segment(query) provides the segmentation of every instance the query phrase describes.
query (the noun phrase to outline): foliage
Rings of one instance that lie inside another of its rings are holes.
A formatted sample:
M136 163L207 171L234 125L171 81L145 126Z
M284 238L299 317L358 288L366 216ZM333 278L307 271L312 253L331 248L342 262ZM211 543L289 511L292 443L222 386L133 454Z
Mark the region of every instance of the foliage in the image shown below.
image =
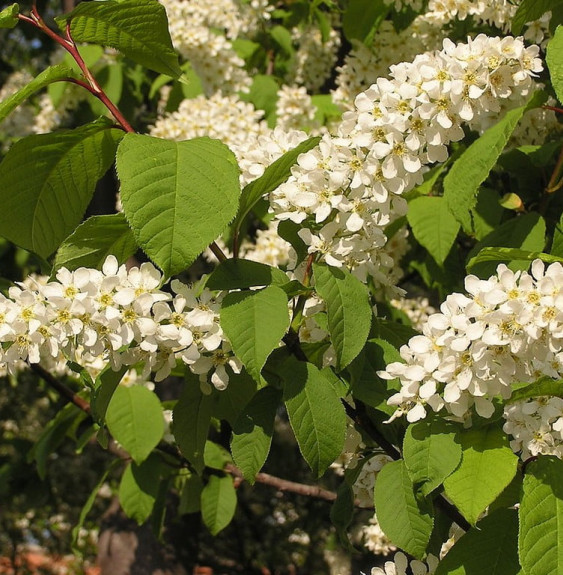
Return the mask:
M171 541L176 527L190 525L195 535L175 551L188 568L201 558L237 572L321 572L339 554L347 558L363 544L369 568L396 547L412 556L411 570L439 574L562 574L563 338L563 156L560 118L563 4L524 0L493 9L484 2L457 12L438 2L376 0L244 1L103 0L81 3L63 15L15 4L0 11L0 31L11 47L1 58L8 68L30 70L8 76L0 93L0 237L0 380L6 392L0 411L16 405L17 423L1 427L0 498L12 505L2 521L12 548L41 535L17 514L49 524L52 504L44 505L59 455L66 462L73 445L76 455L58 481L84 460L89 491L76 491L64 532L76 551L109 489L128 519ZM306 497L293 504L279 495L264 527L254 525L272 497L264 486ZM31 58L38 45L54 56L51 62ZM395 570L404 573L409 559L398 551ZM45 481L34 497L28 485L37 477ZM64 537L48 536L49 546L64 548ZM284 541L274 545L274 524ZM390 564L371 573L393 573Z

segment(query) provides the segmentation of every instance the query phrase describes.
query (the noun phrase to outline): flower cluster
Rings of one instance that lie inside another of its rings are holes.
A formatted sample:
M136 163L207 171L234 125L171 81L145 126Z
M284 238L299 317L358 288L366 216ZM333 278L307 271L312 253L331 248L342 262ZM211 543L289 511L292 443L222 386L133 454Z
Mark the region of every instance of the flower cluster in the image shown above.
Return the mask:
M471 16L478 23L492 25L506 33L510 31L511 22L518 8L519 2L508 0L429 0L427 17L438 26L443 26L453 20L464 20ZM547 12L539 20L527 23L524 38L529 41L538 44L543 41L548 30L551 12Z
M373 553L380 556L386 556L390 553L396 550L396 548L387 537L381 528L376 514L374 514L367 524L363 526L362 531L364 546Z
M292 31L292 40L298 47L295 55L293 67L289 75L289 81L303 86L312 92L318 91L330 76L337 59L337 55L340 44L340 37L337 31L332 27L327 40L323 42L322 33L318 28L313 26L306 26L301 29L295 27Z
M32 105L23 105L18 107L16 111L0 122L0 138L5 134L10 136L10 138L18 138L26 136L30 133L30 127L34 122L34 111ZM27 71L16 71L8 77L0 89L0 102L5 100L16 92L22 88L32 80L32 76Z
M504 413L505 424L503 428L506 433L512 435L511 446L514 452L521 452L521 456L524 461L532 456L540 455L555 455L563 460L563 401L562 397L541 396L532 399L515 402L505 406Z
M469 275L464 282L468 295L457 293L449 295L441 307L441 313L430 315L420 335L414 337L400 350L404 363L396 362L390 364L379 375L386 379L400 378L401 390L390 398L389 404L397 406L395 416L406 414L408 421L413 422L425 417L428 408L438 411L443 409L457 418L469 419L474 408L481 417L490 418L494 413L494 397L510 399L515 383L534 382L543 376L562 378L563 372L563 266L556 262L546 268L541 260L534 260L531 273L510 271L504 264L499 266L495 275L485 280ZM541 411L538 403L518 407L509 407L506 412L512 422L507 429L517 440L518 446L528 440L522 439L518 444L518 437L525 436L528 422L522 415ZM554 405L548 401L546 410L551 412ZM555 423L557 432L563 421Z
M204 288L200 293L176 280L171 283L174 296L160 290L161 274L152 264L146 263L128 270L109 255L101 270L80 268L72 272L62 267L57 273L57 280L31 287L22 283L10 288L8 297L0 296L0 367L5 366L10 373L16 370L23 360L34 364L49 359L93 362L101 356L116 369L122 365L144 364L144 373L156 372L156 381L166 377L179 359L189 366L192 372L199 375L203 388L209 389L208 378L217 389L225 389L229 380L227 364L234 373L240 372L241 364L233 355L218 322L221 297Z
M422 331L430 316L436 313L436 309L430 305L428 298L420 297L411 298L395 299L390 302L393 307L403 312L409 319L413 328L419 331Z
M371 575L407 575L407 570L409 567L409 561L406 555L401 552L397 552L392 561L385 562L384 567L374 567L371 571ZM410 571L415 575L431 575L435 572L439 562L438 558L433 555L429 554L425 561L416 560L416 559L410 561Z
M406 30L396 32L391 21L383 21L380 26L371 46L358 41L352 41L352 48L345 58L342 66L337 68L338 75L336 79L337 88L331 93L335 102L347 109L353 109L354 99L356 95L365 90L379 78L388 76L390 66L402 62L411 60L418 54L439 48L445 36L445 31L441 27L437 26L424 15L419 15Z
M278 99L276 103L276 125L284 130L303 130L310 132L318 127L315 121L316 107L313 105L311 97L304 87L283 85L278 92Z
M169 113L158 119L150 129L150 134L155 137L179 141L204 136L219 139L229 147L234 148L245 145L249 137L256 137L269 131L267 126L263 119L263 113L254 109L252 105L241 100L237 95L233 94L228 96L218 93L207 98L201 95L195 98L183 100L176 111Z
M225 94L235 93L242 90L248 90L252 80L244 68L244 60L237 55L232 42L238 35L256 28L260 19L269 19L271 10L265 0L256 0L248 5L231 0L179 0L162 0L167 13L170 33L174 46L182 56L189 61L201 80L205 94L210 95L220 90ZM224 30L224 34L217 33Z
M422 181L422 171L426 164L445 161L448 156L447 144L463 139L462 123L470 123L474 128L501 111L499 101L505 100L507 106L519 103L533 88L532 75L542 69L537 47L526 48L520 38L491 38L481 35L466 44L456 44L446 39L442 51L418 56L410 63L403 63L392 67L390 79L381 79L355 99L355 110L345 113L335 135L325 134L318 147L300 156L290 178L270 195L271 208L276 219L293 221L302 225L300 235L311 253L320 254L327 264L338 267L345 266L364 281L368 275L381 285L390 285L388 272L394 262L380 258L386 239L383 228L406 211L406 203L402 195Z

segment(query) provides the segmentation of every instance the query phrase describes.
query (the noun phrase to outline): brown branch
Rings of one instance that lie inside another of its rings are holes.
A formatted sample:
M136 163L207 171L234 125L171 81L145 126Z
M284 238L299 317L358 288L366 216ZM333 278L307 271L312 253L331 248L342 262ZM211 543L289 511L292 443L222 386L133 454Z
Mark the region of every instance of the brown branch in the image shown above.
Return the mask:
M91 415L91 408L89 403L61 382L39 364L31 363L29 365L32 371L39 375L48 385L54 389L65 399L89 415Z
M303 484L287 480L265 473L258 473L255 477L256 482L274 487L280 491L295 493L301 495L323 499L327 501L334 501L338 495L334 492L312 485ZM244 478L242 472L234 464L227 464L223 469L234 477L242 481Z

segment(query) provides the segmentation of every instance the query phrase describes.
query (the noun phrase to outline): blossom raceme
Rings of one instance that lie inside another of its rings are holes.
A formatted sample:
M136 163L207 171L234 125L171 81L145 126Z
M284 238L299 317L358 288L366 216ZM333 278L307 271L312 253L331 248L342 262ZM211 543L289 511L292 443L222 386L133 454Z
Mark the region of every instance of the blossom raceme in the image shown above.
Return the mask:
M406 414L408 421L413 422L424 418L429 410L443 411L457 419L469 421L473 411L485 419L494 415L494 399L510 400L515 384L532 383L543 377L560 379L563 375L563 265L554 262L547 267L541 260L534 260L530 272L512 272L504 263L498 266L496 274L484 280L471 275L464 280L467 294L457 293L450 294L437 313L429 316L420 335L415 336L400 350L403 361L390 363L379 375L385 379L400 378L401 390L389 399L388 403L397 407L394 417ZM515 437L513 447L532 453L548 452L561 456L562 406L557 398L538 400L507 406L505 410L506 425L504 429ZM542 425L545 442L534 447L531 441Z
M226 389L230 372L239 373L242 365L234 356L218 322L221 294L215 294L206 289L191 288L178 281L172 282L173 296L161 290L162 275L150 262L130 269L118 265L115 256L108 256L101 271L84 267L71 272L63 267L56 273L56 280L45 284L26 282L10 288L8 297L0 296L0 367L12 373L20 369L22 360L31 363L68 360L90 363L100 356L116 369L123 365L143 364L145 376L154 371L157 382L167 376L180 358L198 376L205 389L211 384L220 389Z
M521 104L534 88L532 77L542 69L537 46L526 47L520 38L492 38L480 35L464 44L455 44L446 38L442 50L417 56L412 62L392 66L389 80L382 78L355 98L355 110L345 113L334 135L325 134L317 147L299 157L290 178L270 194L271 209L276 219L292 221L301 225L300 236L308 246L309 253L316 254L331 266L346 267L363 281L370 275L378 285L390 284L389 273L395 262L381 259L382 247L386 244L385 227L406 212L405 193L421 182L424 167L430 163L446 161L449 143L463 139L463 123L476 129L489 124L503 109Z

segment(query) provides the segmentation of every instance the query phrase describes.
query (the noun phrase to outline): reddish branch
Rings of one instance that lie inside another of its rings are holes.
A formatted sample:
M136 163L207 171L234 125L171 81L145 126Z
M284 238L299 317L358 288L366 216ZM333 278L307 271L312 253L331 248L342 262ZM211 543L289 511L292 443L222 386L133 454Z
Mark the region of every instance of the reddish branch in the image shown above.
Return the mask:
M282 479L278 477L265 473L258 473L255 477L256 482L271 486L283 492L287 491L306 496L318 498L328 501L334 501L337 497L336 493L319 487L315 485L308 485ZM244 478L242 473L234 464L227 464L224 470L229 473L234 477L242 481Z

